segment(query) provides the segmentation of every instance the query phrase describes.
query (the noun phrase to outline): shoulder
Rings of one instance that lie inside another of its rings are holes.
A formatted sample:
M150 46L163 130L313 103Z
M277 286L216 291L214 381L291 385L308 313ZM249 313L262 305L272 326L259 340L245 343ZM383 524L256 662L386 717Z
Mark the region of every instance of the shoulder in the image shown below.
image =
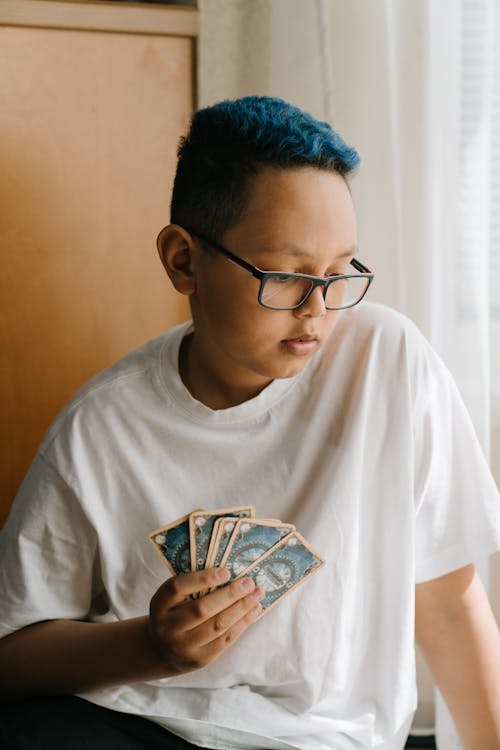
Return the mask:
M115 427L117 421L122 422L138 410L147 409L147 403L164 396L164 392L160 386L160 375L164 352L181 340L185 329L189 327L190 323L184 323L169 330L137 348L92 378L78 391L57 416L47 432L40 448L42 455L47 454L53 444L63 432L68 439L68 433L77 429L90 433L95 426L107 422Z
M406 353L417 352L421 349L427 349L429 345L421 332L410 319L401 313L389 307L380 304L365 302L353 308L343 311L327 348L334 353L343 348L349 348L353 354L363 350L367 355L368 351L381 355L394 356L400 356Z
M450 379L449 372L423 334L411 319L393 309L379 304L366 302L345 311L341 314L332 335L319 355L317 372L329 380L334 374L338 381L339 376L372 386L379 393L391 393L393 389L406 391L415 399L426 392L431 383L447 383Z
M345 325L353 326L368 333L378 333L388 337L396 337L421 336L421 333L413 321L402 313L390 307L379 303L366 302L345 311L349 314L345 316Z

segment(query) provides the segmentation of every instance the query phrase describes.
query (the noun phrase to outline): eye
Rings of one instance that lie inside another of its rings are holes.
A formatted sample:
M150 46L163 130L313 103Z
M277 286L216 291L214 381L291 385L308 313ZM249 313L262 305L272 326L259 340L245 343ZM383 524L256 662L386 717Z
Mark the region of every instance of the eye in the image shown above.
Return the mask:
M283 275L274 276L272 277L272 281L278 283L286 283L295 277L292 277L288 274L281 274Z
M353 272L353 268L350 262L350 258L338 260L335 264L330 272L325 275L328 277L333 277L341 275L349 275Z
M334 271L335 272L331 272L326 275L328 277L334 277L338 276L347 275L349 274L349 266L347 263L347 265Z

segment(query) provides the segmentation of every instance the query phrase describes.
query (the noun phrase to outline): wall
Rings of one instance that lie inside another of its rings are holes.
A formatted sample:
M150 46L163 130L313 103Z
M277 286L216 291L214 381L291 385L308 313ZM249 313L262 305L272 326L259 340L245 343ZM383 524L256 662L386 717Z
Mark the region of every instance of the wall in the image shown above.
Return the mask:
M189 316L186 300L172 290L157 256L155 242L158 232L169 220L169 200L179 135L184 131L194 103L194 46L198 15L193 9L140 8L90 3L15 2L0 7L0 69L4 71L1 86L4 107L0 107L0 201L2 205L0 295L3 301L0 331L0 389L2 393L2 433L0 445L0 524L4 519L19 484L46 429L63 404L92 375L148 339Z

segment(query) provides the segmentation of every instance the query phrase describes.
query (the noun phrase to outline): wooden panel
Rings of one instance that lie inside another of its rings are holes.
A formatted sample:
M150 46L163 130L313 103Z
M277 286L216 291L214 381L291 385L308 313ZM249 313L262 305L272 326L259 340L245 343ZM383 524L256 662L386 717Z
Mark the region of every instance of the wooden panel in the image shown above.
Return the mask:
M0 23L12 25L33 26L56 28L119 31L130 31L134 33L143 33L177 35L193 37L198 34L198 14L190 8L180 7L160 7L156 5L123 4L74 0L0 0Z
M169 220L169 201L178 137L183 132L192 109L192 40L176 37L9 27L0 27L0 69L4 72L1 88L0 121L0 251L2 255L0 345L0 390L2 397L0 452L0 523L48 425L65 401L92 375L149 338L189 316L185 300L172 290L155 251L156 232Z

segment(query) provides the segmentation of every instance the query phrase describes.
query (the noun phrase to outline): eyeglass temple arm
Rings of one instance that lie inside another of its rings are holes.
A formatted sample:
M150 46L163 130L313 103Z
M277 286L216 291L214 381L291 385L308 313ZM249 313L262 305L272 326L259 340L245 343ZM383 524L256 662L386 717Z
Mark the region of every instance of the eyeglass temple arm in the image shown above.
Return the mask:
M351 261L351 265L357 270L360 272L365 273L372 273L371 270L355 258L354 257Z
M186 227L183 227L188 231L206 244L222 253L224 255L235 264L240 266L251 272L253 276L261 280L264 274L264 273L243 259L235 255L224 247L212 240L205 237L199 233Z
M249 271L256 278L261 279L264 277L264 273L251 264L247 262L243 259L235 255L225 248L212 242L208 243L213 246L221 252L231 261L237 265Z

